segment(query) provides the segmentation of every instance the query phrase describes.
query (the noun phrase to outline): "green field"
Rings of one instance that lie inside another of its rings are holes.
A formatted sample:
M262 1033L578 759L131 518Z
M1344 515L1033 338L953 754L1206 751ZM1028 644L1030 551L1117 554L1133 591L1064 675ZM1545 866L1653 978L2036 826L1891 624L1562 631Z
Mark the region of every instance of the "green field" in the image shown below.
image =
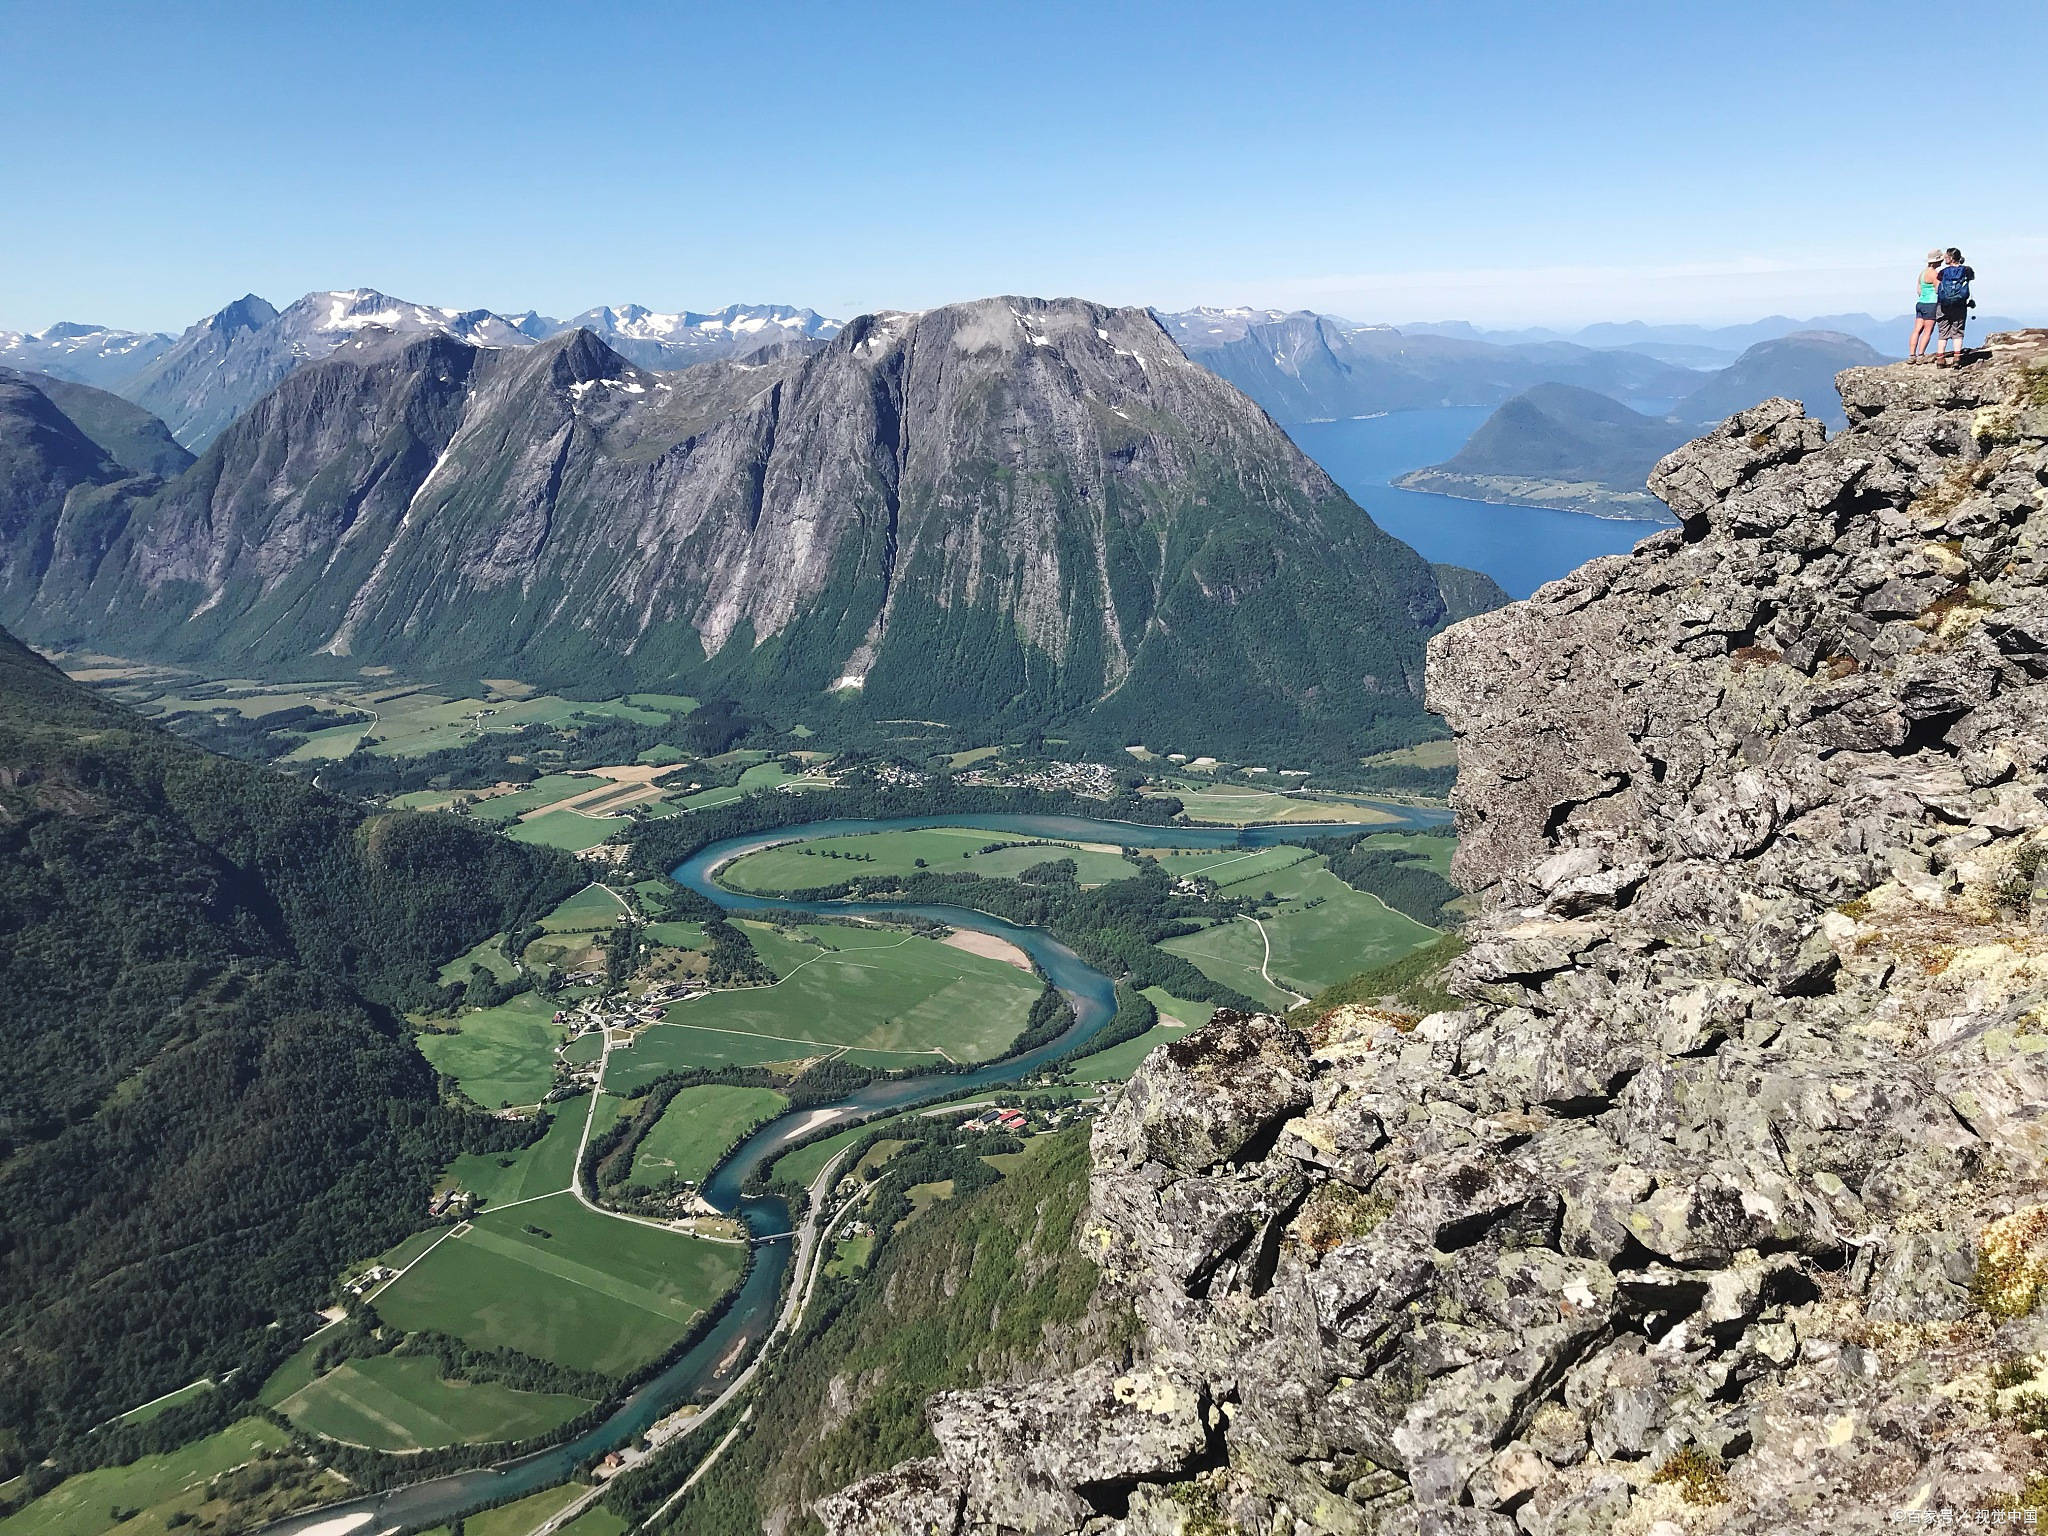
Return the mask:
M117 1422L132 1425L144 1424L170 1409L192 1401L202 1395L215 1389L215 1383L209 1378L203 1378L128 1411L118 1417Z
M577 1416L591 1405L585 1399L568 1395L514 1390L500 1383L444 1380L437 1360L427 1357L388 1354L372 1358L349 1360L278 1404L280 1411L302 1428L334 1440L394 1452L476 1443L518 1440L542 1434Z
M250 1459L258 1450L283 1451L289 1444L287 1433L263 1419L251 1418L169 1453L147 1456L125 1466L102 1468L71 1477L0 1522L0 1536L95 1536L119 1524L125 1536L163 1536L170 1515L195 1508L202 1500L205 1481ZM141 1512L125 1522L115 1520L112 1510Z
M841 1150L853 1142L889 1124L901 1116L886 1116L840 1132L782 1155L766 1171L775 1178L788 1180L807 1188L829 1161Z
M578 773L555 773L541 776L519 790L477 801L472 805L470 814L477 819L503 824L512 823L521 815L597 788L602 781L594 775Z
M624 819L587 817L572 811L551 811L529 821L522 821L508 829L507 835L516 841L575 852L595 846L629 825Z
M1214 787L1173 787L1163 791L1180 800L1187 815L1194 821L1236 825L1279 822L1324 822L1381 823L1397 819L1387 812L1363 805L1300 799L1257 788L1218 785Z
M699 1239L589 1210L567 1193L482 1216L443 1242L404 1276L378 1293L375 1304L386 1322L409 1331L436 1329L482 1348L510 1347L561 1364L620 1376L659 1356L683 1336L696 1316L725 1293L743 1270L744 1247Z
M1412 854L1436 873L1448 879L1450 875L1450 863L1458 845L1454 837L1395 832L1372 835L1361 846L1377 849L1398 849Z
M1121 1082L1127 1080L1152 1050L1190 1032L1190 1026L1175 1027L1161 1024L1142 1035L1076 1060L1073 1065L1076 1077L1085 1082Z
M632 1523L608 1510L601 1501L562 1528L560 1536L625 1536ZM468 1526L464 1536L468 1536Z
M314 1358L328 1340L331 1331L337 1324L329 1323L310 1336L296 1353L281 1365L265 1382L257 1394L257 1401L272 1408L285 1399L311 1383L314 1378Z
M588 1485L573 1482L546 1489L513 1502L467 1516L462 1523L465 1536L526 1536L589 1491ZM579 1536L621 1536L628 1523L611 1514L599 1503L562 1529L577 1532ZM419 1536L451 1536L450 1526L438 1526L423 1532Z
M1259 882L1262 877L1293 866L1313 857L1306 849L1292 845L1255 850L1235 849L1190 851L1180 850L1160 850L1154 856L1165 870L1174 877L1197 876L1211 880L1234 895L1255 894L1261 887Z
M517 973L517 968L504 951L502 942L506 936L501 933L484 940L463 955L443 966L436 978L443 986L468 980L472 965L480 965L500 981L510 981Z
M717 1160L743 1133L788 1109L788 1099L770 1089L721 1086L695 1086L679 1090L636 1148L629 1181L651 1188L673 1177L696 1183L708 1175Z
M1143 995L1155 1005L1163 1024L1169 1020L1177 1020L1189 1026L1199 1027L1207 1023L1216 1005L1204 1002L1193 1002L1173 997L1160 987L1143 988Z
M744 769L735 785L707 789L682 797L677 803L690 810L699 810L730 803L756 790L776 788L786 784L815 788L829 787L830 780L822 776L809 774L798 776L788 775L776 762L755 763Z
M574 894L541 919L541 925L547 932L608 931L617 926L617 919L627 913L627 908L604 886L593 883Z
M549 1106L552 1117L544 1137L532 1146L513 1153L462 1154L451 1163L446 1175L454 1186L482 1195L487 1208L570 1189L576 1156L588 1110L587 1094Z
M567 700L549 695L518 700L453 697L427 689L370 688L346 694L336 690L335 703L374 712L378 717L367 733L371 751L382 756L416 756L477 739L479 728L486 735L534 723L558 727L573 725L577 715L625 719L644 724L657 724L669 717L671 711L645 708L619 700L596 702ZM329 744L316 736L290 755L298 761L345 756L365 730L361 726L345 728L348 739Z
M687 950L701 950L709 947L701 922L691 921L660 921L644 924L643 935L654 943L673 948Z
M690 1065L707 1065L706 1052L721 1048L735 1053L723 1059L778 1060L813 1054L821 1047L853 1047L891 1065L914 1065L920 1056L971 1062L999 1055L1020 1032L1042 984L1032 973L931 940L890 931L833 926L803 927L797 940L759 924L746 925L757 950L782 979L776 986L720 991L670 1008L668 1025L649 1028L630 1049L612 1053L606 1087L629 1088Z
M875 1241L872 1235L863 1235L835 1242L833 1256L827 1264L824 1272L828 1279L857 1274L867 1266Z
M415 1037L419 1049L439 1071L455 1079L465 1094L486 1109L537 1103L554 1081L554 1048L565 1032L550 1021L557 1002L543 994L528 992L490 1009L467 1012L455 1020L459 1034L420 1034Z
M1340 980L1388 962L1437 939L1437 931L1389 909L1375 897L1355 890L1329 872L1319 856L1288 869L1264 872L1230 888L1233 894L1272 891L1284 903L1277 914L1263 920L1271 948L1270 975L1297 994L1310 995ZM1292 1007L1296 999L1261 979L1260 969L1265 947L1257 926L1242 918L1161 943L1160 948L1187 958L1208 976L1278 1010Z
M828 838L782 845L750 854L719 871L720 882L745 892L766 893L830 885L854 877L899 876L916 872L920 859L931 870L946 873L970 873L991 878L1011 878L1034 865L1063 858L1074 859L1082 884L1097 884L1127 878L1134 872L1113 846L1020 845L985 854L976 851L993 843L1016 841L1003 835L971 828L941 827Z

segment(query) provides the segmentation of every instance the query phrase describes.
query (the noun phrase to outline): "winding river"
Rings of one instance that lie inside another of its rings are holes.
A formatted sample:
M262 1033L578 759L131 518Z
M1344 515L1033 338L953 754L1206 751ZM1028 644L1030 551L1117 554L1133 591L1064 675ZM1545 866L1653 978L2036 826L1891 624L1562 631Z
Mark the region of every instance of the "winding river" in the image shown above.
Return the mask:
M436 1526L477 1507L562 1483L580 1463L631 1442L681 1404L708 1399L741 1369L774 1323L790 1252L791 1215L781 1198L743 1196L746 1180L800 1138L922 1102L943 1099L1028 1075L1084 1042L1108 1023L1116 1008L1112 981L1042 929L1020 926L986 913L954 906L811 903L740 894L715 883L715 871L739 857L782 842L952 825L1021 836L1137 847L1258 848L1362 829L1358 823L1292 823L1239 828L1146 825L1075 817L992 813L872 820L824 820L731 838L709 845L673 871L675 880L733 912L906 914L999 937L1024 950L1074 1005L1075 1023L1042 1047L965 1072L924 1074L869 1083L826 1108L795 1111L765 1126L740 1146L707 1180L702 1191L711 1204L740 1216L759 1243L747 1279L712 1329L680 1358L629 1396L603 1422L574 1440L499 1466L449 1474L301 1514L267 1528L264 1536L314 1536ZM1387 805L1383 831L1442 824L1447 812Z

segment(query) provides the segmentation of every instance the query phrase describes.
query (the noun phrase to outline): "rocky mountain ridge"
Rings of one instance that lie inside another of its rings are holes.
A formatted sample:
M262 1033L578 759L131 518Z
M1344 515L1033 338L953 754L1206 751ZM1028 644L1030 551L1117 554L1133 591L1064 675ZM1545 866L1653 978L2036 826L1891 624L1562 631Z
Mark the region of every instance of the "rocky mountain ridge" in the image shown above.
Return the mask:
M1464 1005L1420 1019L1353 1004L1305 1021L1225 1016L1149 1057L1095 1132L1090 1212L1076 1238L1141 1324L1133 1350L1053 1382L942 1395L927 1410L938 1453L857 1485L818 1507L834 1536L889 1532L1209 1536L1224 1532L1685 1536L2031 1519L2048 1494L2036 1433L2048 1425L2048 1068L2048 331L2002 336L1965 368L1853 368L1839 381L1850 427L1832 440L1791 401L1766 401L1664 459L1651 482L1682 524L1431 641L1428 697L1458 735L1459 875L1484 903L1449 985Z
M24 371L41 373L102 388L111 388L134 375L175 344L176 338L164 333L133 332L100 325L60 322L38 333L0 331L0 364Z
M552 685L621 690L653 686L826 715L836 710L984 726L1082 720L1125 741L1311 745L1338 756L1405 743L1425 728L1420 693L1424 640L1445 622L1502 599L1485 577L1433 567L1377 527L1251 403L1182 354L1144 310L1003 297L909 315L862 316L828 344L777 348L667 374L637 368L583 329L517 348L472 346L449 334L366 328L323 360L294 370L168 486L54 511L11 543L14 565L33 564L0 614L39 641L273 671L394 666L417 676L517 675Z
M707 361L743 356L777 344L827 342L844 328L844 322L818 315L814 310L783 305L729 305L719 311L660 313L636 304L595 307L561 322L529 313L516 321L523 332L539 340L577 328L591 330L613 350L641 367L659 370L676 370Z
M668 370L761 350L779 343L829 341L843 323L787 305L731 305L712 313L659 313L635 304L596 307L565 321L529 312L509 318L484 309L462 310L418 304L366 288L309 293L281 311L257 295L246 295L174 336L63 322L38 333L0 332L0 364L118 392L164 420L182 444L197 452L287 375L307 362L319 361L367 330L450 335L479 346L522 348L578 328L591 329L616 351L643 367Z

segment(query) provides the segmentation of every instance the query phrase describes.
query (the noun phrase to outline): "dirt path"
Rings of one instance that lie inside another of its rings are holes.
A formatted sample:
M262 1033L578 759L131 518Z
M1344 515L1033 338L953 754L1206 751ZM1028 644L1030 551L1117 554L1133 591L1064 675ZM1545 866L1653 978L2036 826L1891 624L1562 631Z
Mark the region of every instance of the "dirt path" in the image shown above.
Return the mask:
M1269 986L1295 999L1295 1005L1303 1004L1309 1001L1307 997L1280 983L1271 976L1269 970L1271 954L1270 938L1261 920L1254 918L1247 918L1259 931L1264 949L1264 954L1261 967L1261 976Z

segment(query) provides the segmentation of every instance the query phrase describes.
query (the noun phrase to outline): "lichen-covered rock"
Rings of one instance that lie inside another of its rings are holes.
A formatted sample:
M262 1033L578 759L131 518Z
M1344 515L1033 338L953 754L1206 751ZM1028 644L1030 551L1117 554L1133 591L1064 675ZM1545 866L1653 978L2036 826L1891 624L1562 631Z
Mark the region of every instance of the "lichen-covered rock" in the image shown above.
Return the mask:
M2008 1507L2038 1464L2027 1432L2048 1410L2048 1074L2048 333L2020 333L1962 368L1856 368L1839 380L1851 427L1831 441L1790 402L1768 401L1666 458L1651 479L1683 524L1432 642L1428 693L1459 739L1459 873L1484 906L1449 983L1466 1006L1419 1022L1346 1007L1303 1036L1278 1020L1229 1017L1150 1056L1098 1127L1087 1243L1143 1326L1132 1362L1202 1407L1150 1440L1091 1381L1035 1416L973 1393L934 1403L937 1492L871 1480L820 1510L833 1532L875 1532L874 1509L952 1510L957 1532L1514 1534L1878 1532L1900 1515Z

